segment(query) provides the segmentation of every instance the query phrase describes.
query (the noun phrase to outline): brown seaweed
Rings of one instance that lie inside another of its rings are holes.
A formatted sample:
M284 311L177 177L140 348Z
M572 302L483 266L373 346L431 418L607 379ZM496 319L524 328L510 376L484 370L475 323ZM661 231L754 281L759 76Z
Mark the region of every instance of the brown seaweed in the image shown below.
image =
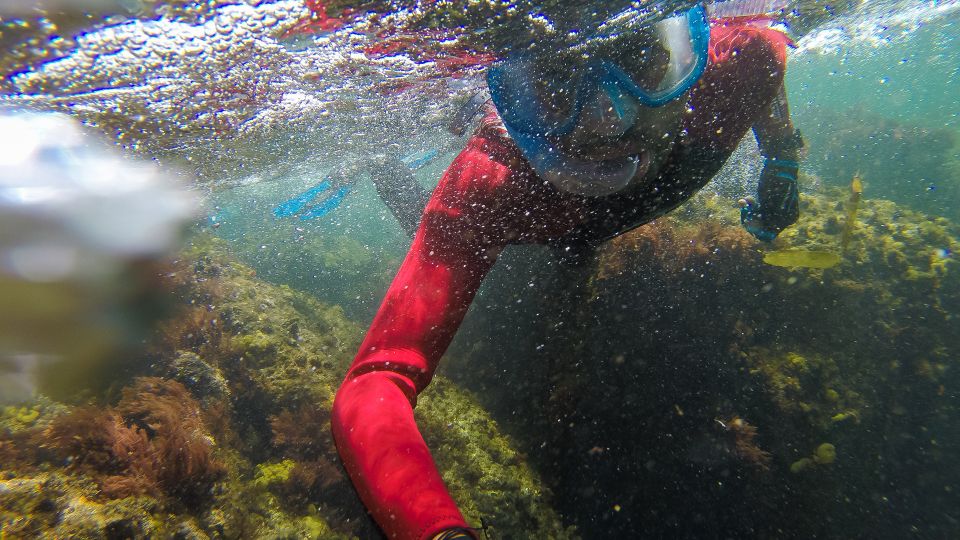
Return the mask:
M213 456L213 440L205 427L198 404L180 383L153 377L138 378L134 385L123 390L123 397L117 406L108 408L82 407L55 419L42 434L42 446L68 462L71 467L92 475L97 479L106 498L119 498L137 494L167 495L188 503L200 501L226 470Z

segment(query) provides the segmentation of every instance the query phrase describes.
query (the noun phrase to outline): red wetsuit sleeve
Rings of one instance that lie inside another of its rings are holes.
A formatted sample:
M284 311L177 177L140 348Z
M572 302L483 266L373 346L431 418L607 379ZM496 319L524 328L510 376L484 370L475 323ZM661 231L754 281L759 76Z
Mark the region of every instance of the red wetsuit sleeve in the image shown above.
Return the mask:
M467 525L445 487L414 420L413 409L417 395L429 383L440 358L449 345L481 283L507 241L495 225L494 209L488 204L496 188L512 174L509 165L492 158L483 138L475 136L446 172L429 203L411 247L378 312L336 398L332 415L332 428L342 460L364 503L389 538L426 539L446 528Z

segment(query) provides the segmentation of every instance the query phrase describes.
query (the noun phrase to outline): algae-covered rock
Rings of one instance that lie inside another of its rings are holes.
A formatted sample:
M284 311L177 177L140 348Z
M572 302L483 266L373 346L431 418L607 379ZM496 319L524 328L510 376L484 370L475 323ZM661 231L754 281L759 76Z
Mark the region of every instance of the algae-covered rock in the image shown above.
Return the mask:
M499 311L487 294L478 320L492 326L468 331L484 345L469 348L470 363L451 362L467 372L439 375L419 399L416 416L443 476L471 524L486 524L503 537L568 537L641 532L654 536L676 531L744 533L743 522L756 534L829 535L820 525L762 509L804 506L817 515L832 516L844 535L856 536L864 530L839 518L851 512L869 515L875 503L861 493L897 494L872 473L877 470L911 489L933 489L912 484L910 464L921 460L938 474L923 486L953 483L955 452L932 438L957 419L944 404L956 382L957 335L960 277L950 256L958 237L955 225L866 198L862 203L848 252L838 266L824 270L787 269L763 264L760 244L739 227L733 201L701 196L706 211L687 209L616 239L602 248L592 265L553 281L542 279L549 267L538 263L504 299L510 308ZM194 429L223 471L186 497L174 490L140 491L104 490L101 463L33 450L31 437L78 410L64 404L27 403L3 410L0 455L7 493L17 494L56 475L50 500L11 496L2 504L9 530L32 535L97 534L109 527L136 536L376 537L376 532L338 462L328 428L331 401L364 332L339 309L291 287L268 284L229 254L225 242L199 235L166 273L183 310L160 326L134 376L164 376L177 381L206 412ZM155 411L122 404L137 379L120 378L86 409L88 417L145 447L164 424ZM778 247L835 248L843 229L843 193L804 196L802 220L782 233ZM750 418L749 451L731 439L731 419ZM925 531L944 531L936 515L913 509L928 520ZM882 438L886 452L872 467L851 467L870 460ZM509 326L519 339L499 339ZM475 395L450 381L475 385ZM571 287L571 275L587 279ZM53 519L68 510L70 520Z
M820 465L828 465L833 463L836 458L836 448L830 443L823 443L817 447L813 455L813 460Z
M273 484L285 482L289 480L292 471L296 465L295 461L288 459L275 463L266 463L257 465L254 480L255 485L263 487L268 487Z
M4 524L3 533L12 537L103 538L115 535L119 537L148 537L162 535L164 529L157 521L157 505L155 500L149 497L132 497L107 501L100 500L96 484L81 476L66 474L62 471L29 473L0 481L0 519Z
M8 479L7 500L20 503L2 505L13 531L30 531L31 535L100 537L115 529L120 535L194 538L247 536L261 538L371 538L377 534L339 464L328 426L332 398L362 337L362 327L346 318L342 309L319 302L306 293L260 281L253 271L230 256L223 241L201 235L179 256L165 276L183 307L176 317L159 325L135 380L120 379L98 404L79 406L29 404L3 409L0 443L1 469ZM424 394L417 414L443 475L468 516L478 524L481 517L508 538L533 532L549 537L571 537L550 505L549 490L496 424L468 394L440 377ZM50 479L41 470L58 475L61 493L49 501L18 498L18 494ZM25 443L40 436L47 452L32 452Z
M566 528L555 511L549 505L549 492L525 458L502 432L489 414L469 395L442 377L437 377L418 401L416 415L426 440L433 452L444 479L468 521L478 524L487 522L498 535L555 538L576 538L575 530Z
M545 471L561 515L588 537L606 535L856 537L922 530L934 537L956 527L920 499L937 499L960 480L953 463L960 455L944 447L943 436L960 423L950 389L958 383L956 335L960 335L960 277L954 257L960 227L946 219L922 214L870 196L869 183L861 201L848 248L837 265L828 269L788 269L763 263L766 250L797 249L840 252L850 191L836 188L801 195L801 218L772 245L757 241L740 227L735 200L704 193L671 214L604 244L593 259L573 270L531 249L515 257L505 253L511 272L494 273L480 297L484 310L466 324L475 341L458 345L471 359L449 376L475 390L479 399L496 412L537 468ZM769 455L769 468L757 467L728 444L730 418L749 418L758 451ZM892 517L876 493L911 511ZM831 459L828 451L814 452L825 441L843 453Z

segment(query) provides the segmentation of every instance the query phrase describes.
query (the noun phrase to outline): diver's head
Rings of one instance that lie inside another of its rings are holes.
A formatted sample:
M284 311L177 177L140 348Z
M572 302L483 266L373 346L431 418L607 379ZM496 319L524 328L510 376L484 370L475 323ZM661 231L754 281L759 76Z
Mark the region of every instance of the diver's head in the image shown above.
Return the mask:
M672 131L680 121L686 94L702 74L706 64L709 30L704 9L698 6L689 11L642 28L603 27L580 43L553 54L519 54L491 67L488 80L493 99L508 130L537 172L562 189L584 195L605 195L623 188L637 175L642 175L652 154L670 143L662 135Z

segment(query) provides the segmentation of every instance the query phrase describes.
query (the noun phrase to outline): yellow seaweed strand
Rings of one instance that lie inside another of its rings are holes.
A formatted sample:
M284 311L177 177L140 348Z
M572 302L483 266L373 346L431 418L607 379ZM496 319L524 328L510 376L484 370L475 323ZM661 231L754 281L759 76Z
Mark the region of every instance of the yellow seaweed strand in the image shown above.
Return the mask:
M794 250L788 249L768 252L764 256L763 261L767 264L775 266L790 268L805 268L824 269L833 267L840 261L840 257L835 253L827 251Z
M841 239L841 253L845 254L850 241L855 223L859 203L863 189L861 179L858 173L853 176L850 188L851 194L847 206L848 206L846 220Z

